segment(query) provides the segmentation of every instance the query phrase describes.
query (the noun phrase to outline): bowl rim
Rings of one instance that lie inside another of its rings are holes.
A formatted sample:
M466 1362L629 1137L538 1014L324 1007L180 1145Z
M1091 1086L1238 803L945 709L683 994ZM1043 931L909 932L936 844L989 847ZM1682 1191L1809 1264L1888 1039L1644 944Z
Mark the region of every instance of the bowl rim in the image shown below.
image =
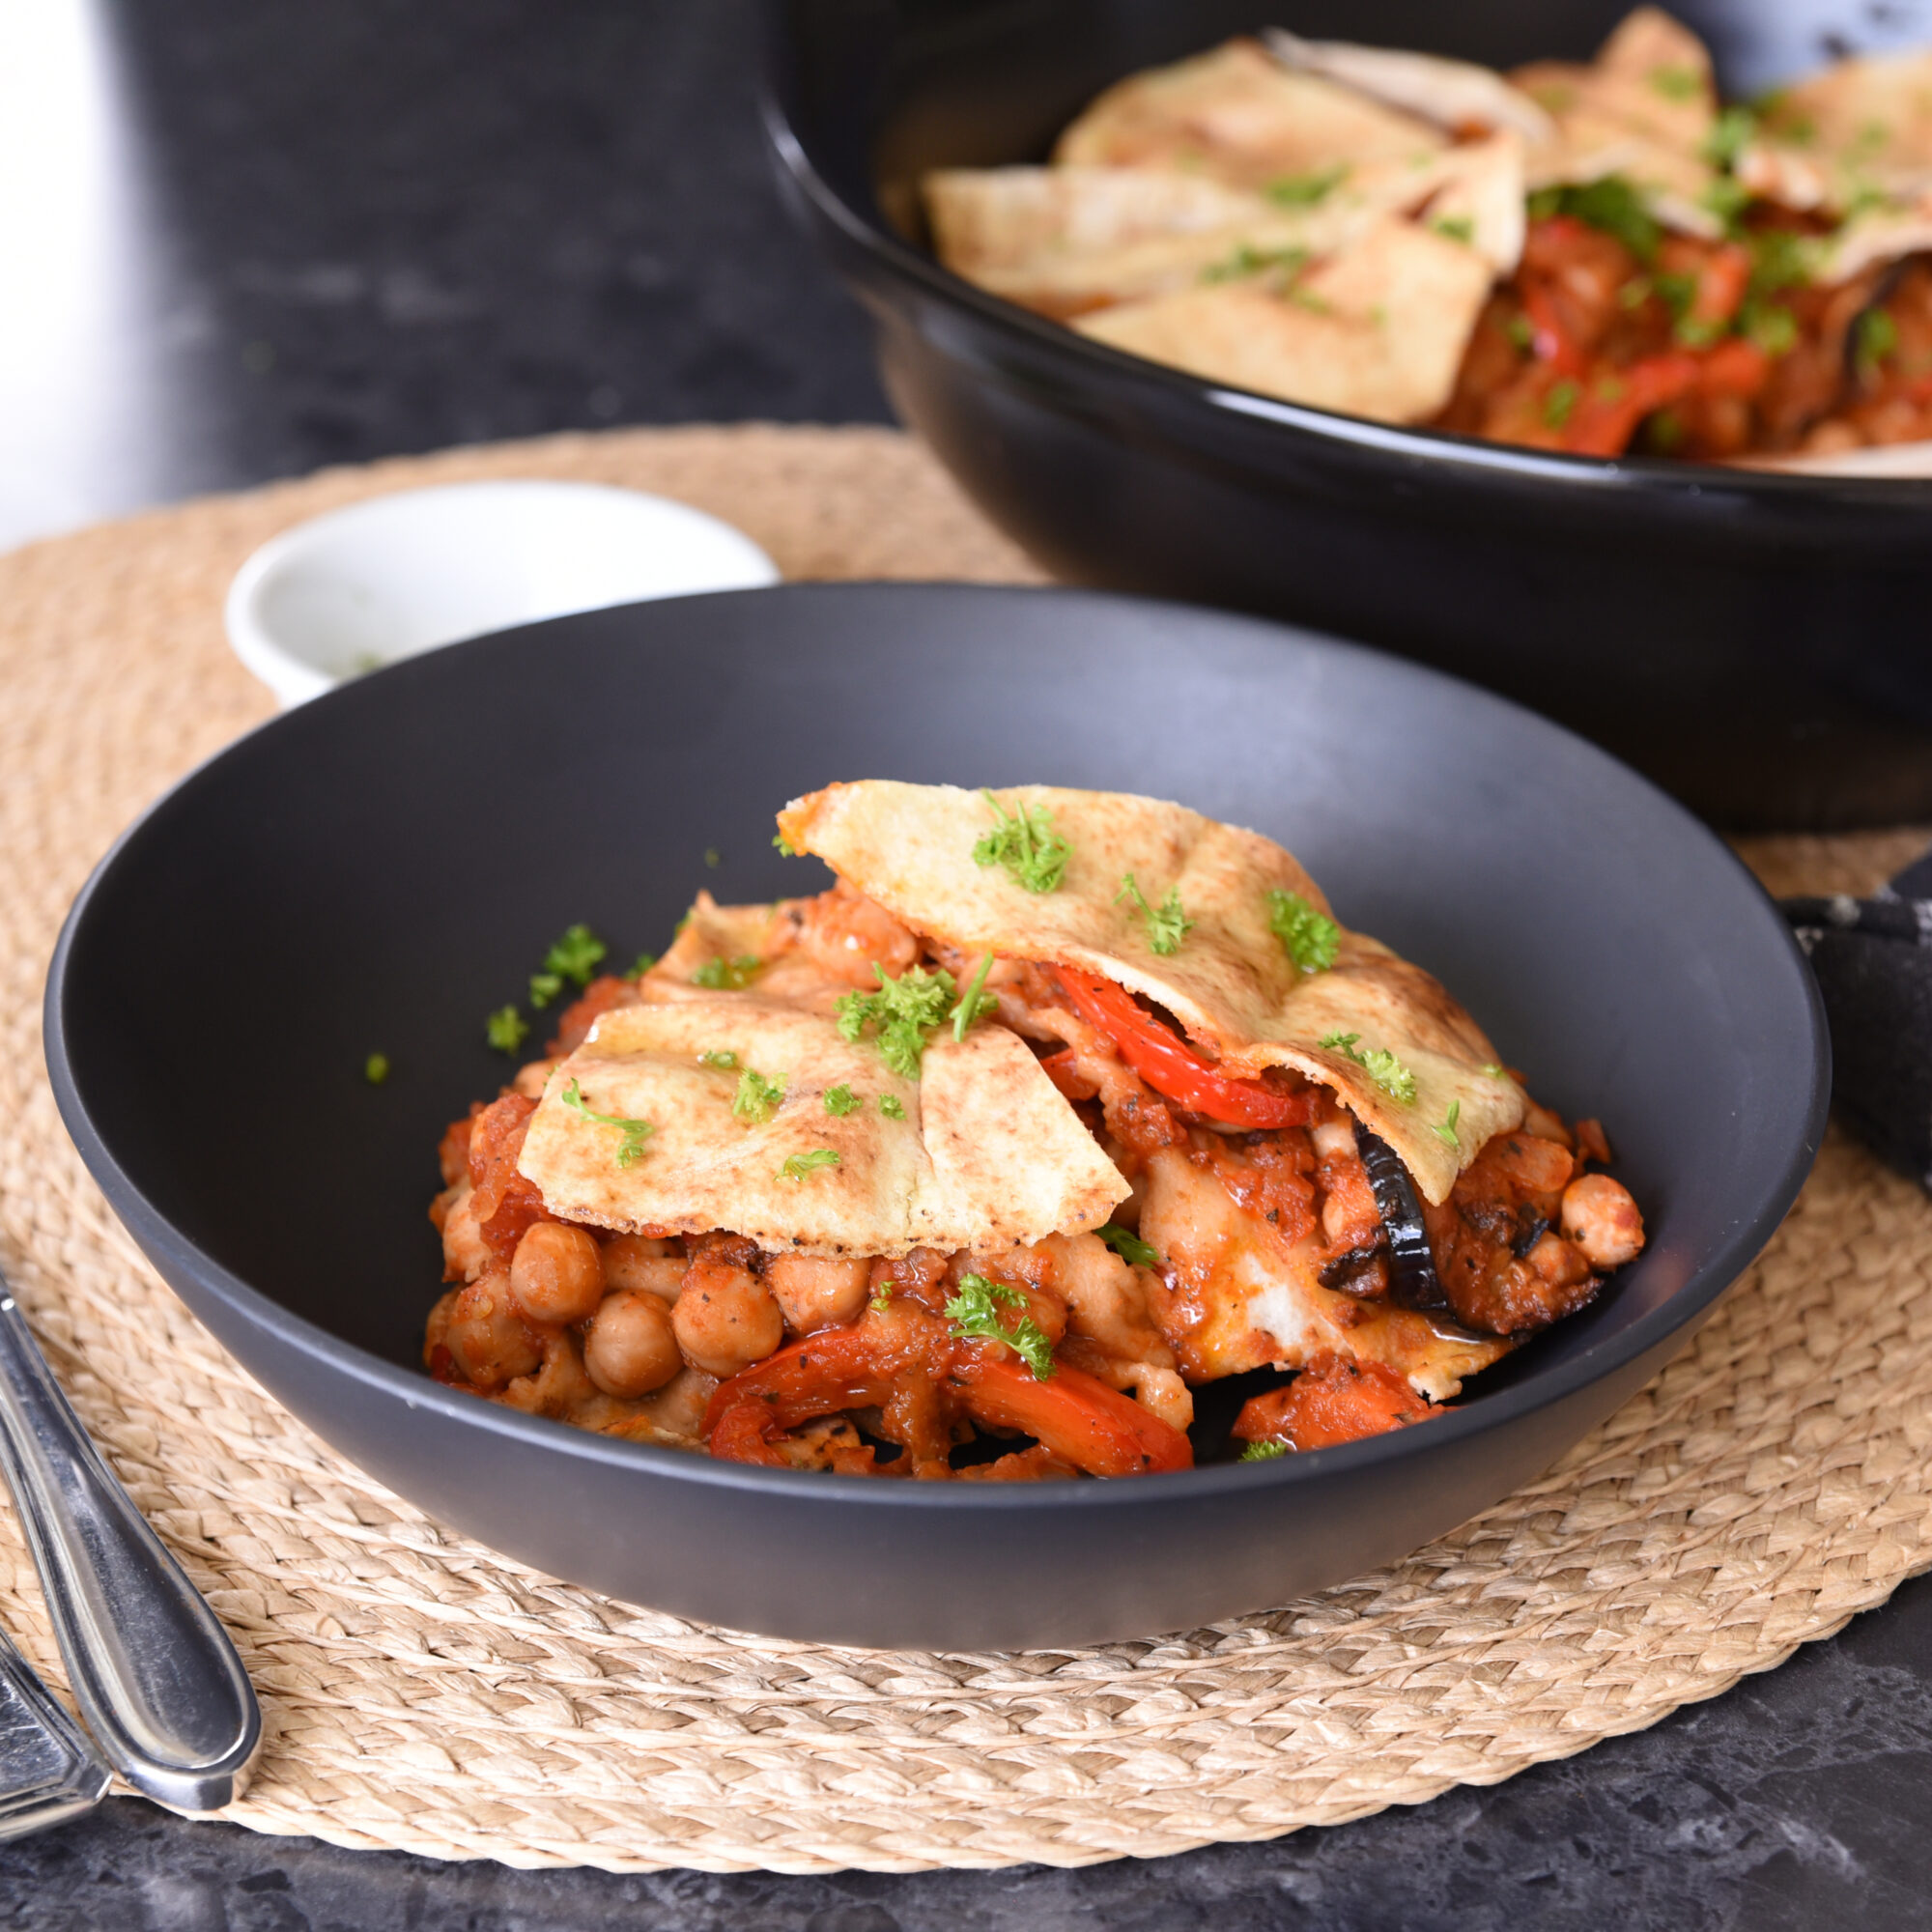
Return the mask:
M1638 456L1604 457L1529 448L1451 431L1387 423L1213 382L1114 348L977 287L897 235L872 195L869 208L855 207L821 171L786 104L787 79L780 71L779 35L769 35L758 95L760 115L770 154L821 217L870 257L929 295L968 310L985 325L1044 353L1069 355L1169 401L1196 405L1215 417L1263 422L1321 443L1398 458L1409 465L1501 475L1552 484L1571 491L1603 490L1705 497L1718 486L1773 503L1803 503L1826 495L1911 509L1932 500L1932 479L1796 473L1684 459Z
M583 612L512 628L391 665L258 724L210 754L148 805L98 861L66 915L48 969L43 1007L44 1057L62 1122L110 1207L170 1284L177 1272L270 1340L371 1392L530 1448L645 1475L769 1495L925 1510L1103 1509L1227 1495L1242 1485L1296 1486L1475 1437L1550 1409L1694 1328L1776 1233L1814 1165L1830 1108L1831 1048L1821 996L1802 950L1761 884L1719 837L1645 778L1559 724L1468 682L1389 653L1304 628L1179 602L1062 586L929 583L889 580L791 583L613 607L666 613L688 601L754 600L769 607L873 594L953 601L1063 599L1172 612L1210 624L1286 632L1304 649L1378 661L1415 682L1452 687L1568 741L1573 754L1603 763L1668 810L1686 834L1734 873L1756 900L1770 955L1793 975L1809 1049L1804 1103L1795 1109L1777 1172L1760 1184L1755 1211L1738 1221L1660 1305L1610 1337L1430 1420L1426 1437L1406 1430L1255 1464L1233 1462L1112 1482L991 1484L895 1482L744 1465L663 1446L599 1435L446 1387L418 1370L402 1368L288 1310L198 1247L144 1194L115 1155L80 1093L70 1049L66 998L71 961L103 885L169 812L206 784L237 750L323 707L353 703L373 681L432 676L450 653L580 620Z

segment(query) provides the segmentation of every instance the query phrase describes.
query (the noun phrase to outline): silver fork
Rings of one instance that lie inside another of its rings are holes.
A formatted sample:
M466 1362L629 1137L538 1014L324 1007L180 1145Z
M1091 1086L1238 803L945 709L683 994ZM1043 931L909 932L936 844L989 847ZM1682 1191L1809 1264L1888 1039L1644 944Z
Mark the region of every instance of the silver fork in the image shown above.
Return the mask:
M260 1707L239 1656L218 1620L104 1463L52 1375L12 1295L0 1276L0 1466L23 1522L77 1706L107 1761L136 1789L183 1811L216 1810L241 1795L262 1743Z

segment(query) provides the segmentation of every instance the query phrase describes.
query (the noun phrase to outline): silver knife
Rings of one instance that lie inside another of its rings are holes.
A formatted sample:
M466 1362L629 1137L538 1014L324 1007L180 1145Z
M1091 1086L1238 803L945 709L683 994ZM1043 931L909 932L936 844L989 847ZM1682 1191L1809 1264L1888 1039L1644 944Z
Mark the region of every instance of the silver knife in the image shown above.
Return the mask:
M216 1810L241 1795L262 1744L260 1706L234 1645L209 1606L105 1464L55 1380L6 1284L0 1277L0 1466L21 1517L80 1716L113 1768L136 1789L179 1810Z
M106 1793L112 1773L75 1722L7 1638L0 1632L0 1840L6 1840L66 1821L91 1808Z

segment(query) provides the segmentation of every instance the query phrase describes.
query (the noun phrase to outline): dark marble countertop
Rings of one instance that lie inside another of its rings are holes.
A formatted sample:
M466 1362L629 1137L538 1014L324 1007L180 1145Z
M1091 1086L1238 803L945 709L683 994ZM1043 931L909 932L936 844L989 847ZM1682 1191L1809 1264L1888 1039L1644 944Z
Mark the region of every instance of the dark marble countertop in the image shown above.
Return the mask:
M726 0L41 0L0 12L0 251L32 299L0 306L0 546L144 504L392 453L563 429L695 419L888 420L861 319L795 237L771 185L753 118L749 19ZM177 1820L131 1800L0 1851L0 1923L26 1932L322 1932L462 1927L481 1932L1034 1932L1034 1928L1515 1932L1515 1927L1908 1931L1932 1923L1932 1578L1777 1669L1647 1730L1492 1787L1273 1842L1086 1869L822 1878L526 1872L359 1852Z

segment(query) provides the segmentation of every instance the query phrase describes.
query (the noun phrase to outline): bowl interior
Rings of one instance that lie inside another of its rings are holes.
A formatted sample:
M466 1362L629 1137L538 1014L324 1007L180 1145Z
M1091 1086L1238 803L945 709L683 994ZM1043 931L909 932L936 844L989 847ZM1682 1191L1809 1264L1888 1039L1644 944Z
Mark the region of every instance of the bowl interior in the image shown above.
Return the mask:
M50 1035L71 1083L68 1118L90 1157L218 1269L353 1348L412 1372L440 1261L426 1216L440 1129L509 1074L483 1033L566 924L588 922L621 963L662 945L696 889L747 901L817 889L823 868L772 850L773 810L836 778L874 776L981 785L1038 781L1164 795L1280 838L1312 868L1344 918L1430 967L1466 1003L1542 1098L1603 1119L1653 1232L1649 1251L1592 1310L1553 1330L1477 1390L1571 1374L1600 1350L1623 1360L1705 1304L1769 1234L1808 1164L1823 1112L1825 1054L1808 974L1769 901L1726 851L1680 809L1602 753L1512 705L1402 662L1244 618L1085 593L864 585L776 588L595 611L441 651L348 685L245 737L165 798L117 847L75 910L49 997ZM362 1074L374 1051L393 1069L381 1087Z

